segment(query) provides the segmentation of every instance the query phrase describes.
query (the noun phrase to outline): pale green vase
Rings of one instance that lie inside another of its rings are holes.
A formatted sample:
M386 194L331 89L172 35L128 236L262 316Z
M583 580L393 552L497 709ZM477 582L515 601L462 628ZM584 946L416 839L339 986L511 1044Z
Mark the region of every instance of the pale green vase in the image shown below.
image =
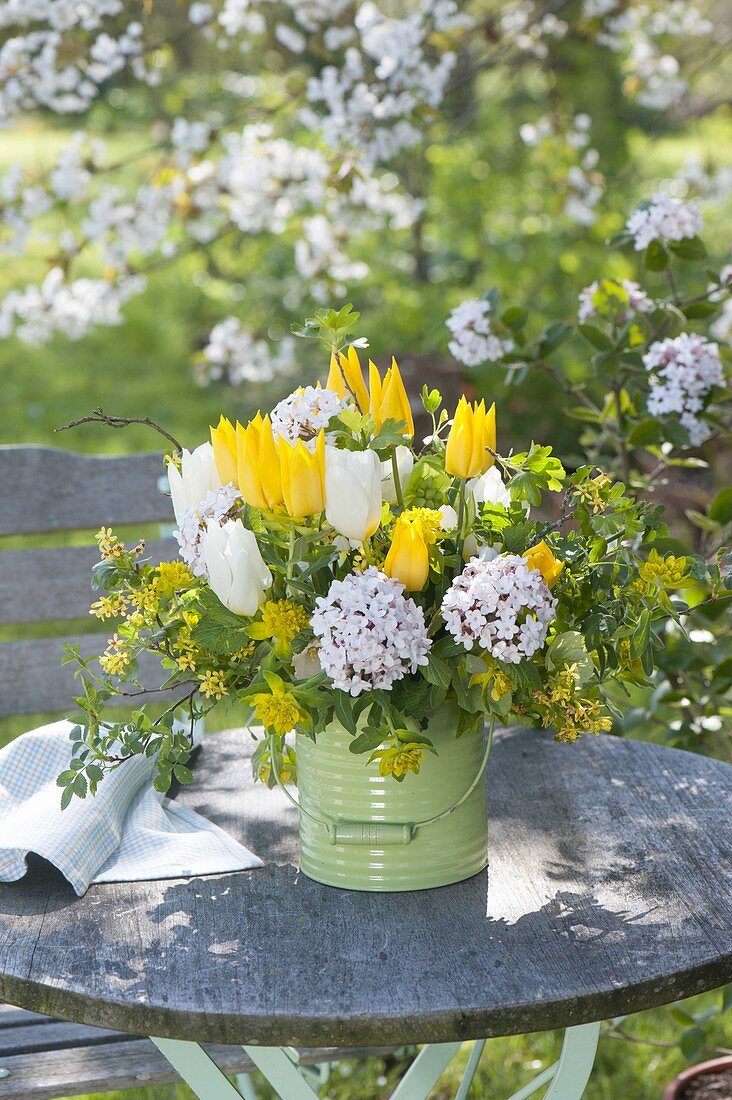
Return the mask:
M442 707L426 731L439 755L427 753L419 774L409 773L402 782L379 774L378 762L367 764L368 754L353 754L348 750L353 737L336 721L319 734L316 741L301 734L296 739L300 811L301 869L308 877L326 885L366 891L403 891L438 887L466 879L481 871L487 865L487 822L486 785L482 775L488 748L484 735L455 736L456 715L452 708ZM441 817L436 822L419 825L433 817Z

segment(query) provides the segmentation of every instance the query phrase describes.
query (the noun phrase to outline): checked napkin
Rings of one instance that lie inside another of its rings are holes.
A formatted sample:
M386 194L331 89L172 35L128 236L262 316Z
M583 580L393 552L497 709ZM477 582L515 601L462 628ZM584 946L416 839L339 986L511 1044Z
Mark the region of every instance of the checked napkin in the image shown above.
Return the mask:
M211 821L153 790L154 761L135 756L106 775L94 797L74 798L65 810L60 809L61 788L56 785L56 777L68 767L70 756L70 722L63 721L40 727L14 740L0 752L0 881L14 881L26 874L28 853L35 853L50 862L65 876L80 897L92 883L181 878L243 870L263 866L260 859Z

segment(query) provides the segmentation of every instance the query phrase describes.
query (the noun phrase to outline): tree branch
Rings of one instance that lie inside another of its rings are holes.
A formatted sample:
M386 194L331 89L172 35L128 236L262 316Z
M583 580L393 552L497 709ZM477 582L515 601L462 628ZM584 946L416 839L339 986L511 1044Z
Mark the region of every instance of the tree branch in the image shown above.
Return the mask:
M54 429L55 433L71 429L87 423L100 423L116 429L122 428L135 424L140 424L152 428L172 444L175 450L180 453L183 449L178 440L158 424L148 417L131 418L108 415L99 406L91 414Z

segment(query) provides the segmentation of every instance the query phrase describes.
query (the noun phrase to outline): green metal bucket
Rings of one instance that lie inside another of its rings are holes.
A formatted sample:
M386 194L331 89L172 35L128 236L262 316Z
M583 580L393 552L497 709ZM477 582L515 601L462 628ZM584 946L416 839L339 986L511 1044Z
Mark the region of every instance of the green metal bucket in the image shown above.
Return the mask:
M336 721L319 734L316 741L299 734L297 738L297 760L300 807L301 869L308 877L326 885L366 891L402 891L438 887L466 879L481 871L487 865L487 822L486 787L483 776L490 744L484 735L455 736L455 712L443 706L426 731L439 755L427 754L419 774L409 773L402 782L379 775L378 763L367 764L367 756L350 753L351 735Z

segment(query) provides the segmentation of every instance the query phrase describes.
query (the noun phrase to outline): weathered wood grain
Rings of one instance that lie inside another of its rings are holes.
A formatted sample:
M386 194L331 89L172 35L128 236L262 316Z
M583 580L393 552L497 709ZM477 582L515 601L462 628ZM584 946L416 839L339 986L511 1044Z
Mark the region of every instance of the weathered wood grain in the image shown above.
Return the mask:
M166 522L173 518L171 500L158 491L158 481L163 473L162 456L156 453L126 456L104 456L82 455L47 447L23 446L0 446L0 535L36 533L91 528L129 523Z
M72 698L81 694L80 681L72 676L76 665L61 665L64 643L77 643L83 656L87 658L100 652L106 647L106 634L93 636L83 635L62 638L38 639L0 643L0 716L25 714L66 713L73 708ZM146 688L153 689L159 687L165 679L160 663L152 654L143 654L139 660L140 677ZM144 695L132 700L119 696L109 701L108 706L138 705L153 697ZM166 699L166 695L155 695L155 699ZM128 690L136 690L132 684Z
M557 745L546 733L522 729L500 733L488 769L491 861L489 871L456 886L406 894L373 894L336 890L311 882L297 871L296 814L282 796L252 784L244 734L209 735L196 766L198 780L179 797L220 823L266 859L264 869L189 880L95 886L79 901L57 874L38 866L20 883L0 886L0 996L31 1009L110 1028L209 1042L344 1046L450 1041L571 1025L661 1004L732 981L732 768L704 757L609 737L586 739L574 746Z
M91 569L99 560L99 552L96 546L33 549L0 553L0 623L17 623L46 622L88 617L91 601L99 597L91 589ZM173 538L148 542L143 560L154 562L174 560L178 553L178 544Z
M23 1030L28 1033L28 1040L17 1050L17 1034L21 1029L11 1026L9 1035L0 1030L0 1067L8 1071L8 1076L0 1079L0 1100L53 1100L60 1096L73 1096L178 1082L178 1075L150 1040L133 1038L126 1034L57 1021L8 1006L0 1006L0 1022L11 1017L26 1025ZM241 1047L207 1045L206 1050L227 1075L252 1072L256 1068ZM306 1049L300 1052L301 1063L309 1065L338 1058L363 1057L388 1053L391 1047L363 1050Z

